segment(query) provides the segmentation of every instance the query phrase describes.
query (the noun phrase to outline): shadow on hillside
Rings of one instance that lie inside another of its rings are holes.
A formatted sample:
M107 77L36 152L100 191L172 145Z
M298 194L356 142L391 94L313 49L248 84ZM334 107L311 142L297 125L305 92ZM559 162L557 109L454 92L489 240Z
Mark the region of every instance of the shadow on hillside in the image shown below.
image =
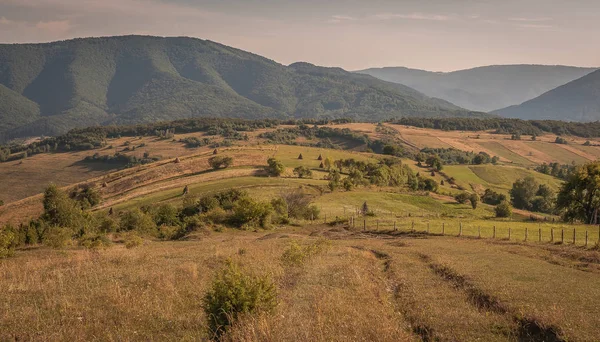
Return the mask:
M70 167L78 167L87 169L87 171L114 171L122 169L126 166L122 164L101 163L103 162L80 160L70 165Z

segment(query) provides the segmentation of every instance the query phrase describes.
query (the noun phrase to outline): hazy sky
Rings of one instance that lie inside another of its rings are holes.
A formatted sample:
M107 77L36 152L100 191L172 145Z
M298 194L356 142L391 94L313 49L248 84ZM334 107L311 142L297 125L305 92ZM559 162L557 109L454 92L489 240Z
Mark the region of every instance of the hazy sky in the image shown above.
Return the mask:
M583 66L600 66L600 0L323 0L0 0L0 43L44 42L76 37L139 34L170 36L189 36L213 40L262 55L284 64L300 61L329 66L340 66L349 70L380 66L405 66L430 70L446 71L492 64L561 64Z

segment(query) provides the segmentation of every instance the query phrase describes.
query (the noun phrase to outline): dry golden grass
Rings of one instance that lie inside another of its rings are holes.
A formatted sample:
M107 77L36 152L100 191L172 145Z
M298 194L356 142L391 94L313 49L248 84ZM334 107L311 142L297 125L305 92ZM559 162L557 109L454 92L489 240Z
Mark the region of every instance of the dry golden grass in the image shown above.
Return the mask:
M352 233L340 228L313 227L309 228L285 228L257 233L237 231L214 232L195 241L164 242L148 241L140 247L129 250L118 244L103 250L70 249L62 251L39 248L18 250L15 257L0 261L0 340L134 340L204 340L211 336L206 327L202 303L213 275L229 259L236 261L248 272L270 276L277 286L279 303L273 315L245 316L235 324L225 339L235 341L404 341L428 339L469 341L516 340L528 331L521 324L524 318L569 340L591 341L600 334L600 309L595 300L599 295L600 269L580 270L571 266L575 258L587 258L589 263L600 263L597 252L550 245L528 245L445 237L393 236ZM300 266L284 266L279 259L293 239L304 245L318 240L328 239L329 247ZM557 260L546 259L550 254ZM441 264L445 273L438 272Z

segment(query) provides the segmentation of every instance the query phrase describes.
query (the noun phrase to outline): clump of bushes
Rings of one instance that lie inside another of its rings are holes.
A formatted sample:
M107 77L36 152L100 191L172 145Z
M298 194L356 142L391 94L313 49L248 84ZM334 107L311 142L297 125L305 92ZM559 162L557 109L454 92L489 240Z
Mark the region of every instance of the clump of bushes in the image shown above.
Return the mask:
M461 204L465 204L469 201L470 195L470 194L466 192L463 192L458 194L454 197L457 202Z
M215 170L230 167L233 163L233 158L225 156L216 156L209 159L208 160L209 165Z
M213 335L213 339L217 340L224 334L240 315L249 315L261 313L268 313L274 310L277 304L277 293L275 285L269 277L265 276L256 276L248 273L242 270L239 265L229 261L225 267L217 273L209 290L204 297L204 309L207 319L208 326Z
M285 171L285 167L282 162L274 158L270 158L266 161L268 165L266 169L269 175L276 177L277 177L281 176L284 172Z
M312 178L312 172L309 167L303 166L299 166L295 168L294 168L293 172L300 178Z
M512 215L512 208L508 202L507 201L503 201L495 207L495 211L496 217L502 218L511 217Z
M143 245L143 240L140 236L135 233L130 233L125 235L124 239L125 247L128 249L130 249Z
M504 201L508 200L507 199L506 195L494 191L494 190L490 189L486 189L481 199L482 202L491 205L497 205Z

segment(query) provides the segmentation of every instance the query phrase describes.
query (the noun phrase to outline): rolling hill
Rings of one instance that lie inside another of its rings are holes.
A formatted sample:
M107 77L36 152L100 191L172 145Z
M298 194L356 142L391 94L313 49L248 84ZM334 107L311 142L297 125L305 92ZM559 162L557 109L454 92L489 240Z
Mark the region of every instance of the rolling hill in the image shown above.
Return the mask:
M266 58L209 41L184 37L166 38L143 36L114 37L78 39L44 44L0 44L0 139L38 135L55 135L76 127L110 124L129 124L203 116L257 118L269 117L282 118L347 117L372 121L401 116L480 116L485 114L469 112L443 100L434 99L406 86L382 81L370 76L351 73L338 68L324 68L305 63L284 66Z
M487 112L519 104L536 97L548 91L584 76L596 70L595 68L583 68L564 66L525 65L499 65L497 66L488 66L446 73L442 73L411 69L402 67L377 68L358 71L358 73L371 75L386 81L404 84L428 95L446 100L464 108Z
M536 98L519 105L513 106L496 111L497 114L507 117L515 117L527 119L545 119L579 121L596 121L600 120L600 71L596 71L579 79L547 92Z

